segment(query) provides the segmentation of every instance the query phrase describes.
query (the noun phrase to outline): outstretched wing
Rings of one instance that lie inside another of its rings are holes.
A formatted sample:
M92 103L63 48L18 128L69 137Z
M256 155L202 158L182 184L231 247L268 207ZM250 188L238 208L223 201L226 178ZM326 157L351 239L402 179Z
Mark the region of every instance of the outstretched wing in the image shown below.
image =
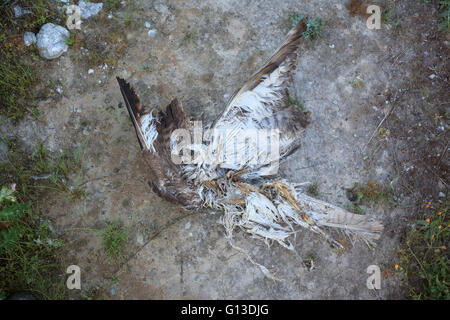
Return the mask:
M256 111L255 116L261 119L274 113L280 106L284 105L288 95L287 87L292 83L292 72L296 67L297 49L302 37L302 33L306 30L306 24L301 20L287 35L285 39L281 45L259 70L253 74L250 78L230 99L221 117L216 121L216 125L232 114L233 109L238 109L249 112Z
M177 203L189 209L199 209L200 199L198 194L192 186L182 177L180 167L173 162L171 156L171 143L170 139L174 130L178 129L187 128L187 121L185 112L180 101L175 99L167 106L165 112L161 111L155 116L150 112L145 112L136 94L129 84L123 79L117 78L128 112L135 128L137 137L145 158L153 175L152 179L149 183L153 191L161 197L171 202Z
M277 128L280 132L279 148L280 159L293 152L300 144L300 134L309 122L309 113L304 112L295 106L287 107L289 97L288 88L292 83L292 72L296 67L297 49L302 37L302 33L306 30L306 24L301 20L288 34L283 43L265 63L230 99L224 111L212 126L213 132L225 133L225 142L232 142L238 137L245 136L247 130L273 130ZM232 169L251 171L260 167L247 163L237 165ZM239 145L236 150L246 149L249 154L257 154L257 150L252 150L249 146L240 148ZM223 158L219 154L224 150L215 150L215 158Z

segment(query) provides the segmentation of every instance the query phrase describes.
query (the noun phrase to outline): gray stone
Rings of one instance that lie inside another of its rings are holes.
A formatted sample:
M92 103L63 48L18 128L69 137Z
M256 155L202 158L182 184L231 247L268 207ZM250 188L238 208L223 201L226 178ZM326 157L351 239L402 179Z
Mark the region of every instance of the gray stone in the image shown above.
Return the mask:
M24 43L26 46L30 46L32 44L36 43L36 35L32 32L25 32L24 37Z
M31 11L26 9L22 9L19 5L15 5L17 6L14 6L14 12L15 18L21 17L23 15L31 13Z
M81 17L84 19L86 19L92 16L94 16L98 14L102 8L103 7L103 3L93 3L84 1L80 1L79 4L80 9L81 13Z
M41 56L47 59L53 59L57 58L61 55L68 50L68 46L66 42L70 35L69 31L65 28L51 23L46 23L41 29L37 35L37 44Z

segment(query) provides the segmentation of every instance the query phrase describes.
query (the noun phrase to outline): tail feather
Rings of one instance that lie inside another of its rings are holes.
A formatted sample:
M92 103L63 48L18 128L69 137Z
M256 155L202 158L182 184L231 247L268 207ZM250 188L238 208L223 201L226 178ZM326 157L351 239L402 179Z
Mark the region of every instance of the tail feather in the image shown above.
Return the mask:
M314 219L317 225L343 229L352 232L361 234L368 238L378 240L383 230L383 226L380 221L373 218L375 217L364 215L354 214L343 209L317 199L313 198L301 193L296 193L296 199L303 210Z

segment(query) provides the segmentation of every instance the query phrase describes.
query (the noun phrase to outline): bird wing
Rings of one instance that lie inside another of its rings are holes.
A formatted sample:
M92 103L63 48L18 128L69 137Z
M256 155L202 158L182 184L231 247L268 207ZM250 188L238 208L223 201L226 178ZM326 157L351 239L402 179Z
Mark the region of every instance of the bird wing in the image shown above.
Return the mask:
M145 112L140 101L131 86L123 79L117 78L127 109L135 129L138 140L145 159L147 162L153 176L149 184L154 192L159 196L171 202L177 203L189 209L199 209L200 199L198 194L195 190L183 177L179 166L172 161L171 148L171 136L174 131L178 129L188 128L186 115L183 107L181 103L178 99L174 99L166 108L165 112L161 111L155 116L150 112Z
M292 82L292 72L296 67L297 49L303 33L306 29L306 24L301 20L287 35L285 39L281 45L259 70L255 72L239 90L237 90L229 100L224 111L214 125L218 125L226 119L229 120L236 110L249 112L256 111L255 116L261 115L261 118L272 115L277 107L283 106L288 94L287 88Z
M222 135L221 140L229 143L240 137L245 136L245 131L254 130L279 130L279 137L280 159L296 150L300 144L300 134L309 122L309 113L304 112L295 106L287 107L289 97L288 88L292 83L292 73L296 67L297 49L300 43L302 34L306 29L306 24L301 20L287 35L284 41L276 51L264 64L230 99L223 113L212 125L212 133ZM253 171L261 165L251 165L247 163L227 167L231 169ZM259 154L250 147L238 146L235 151L246 149L249 154ZM219 155L224 149L213 151L219 159L224 158ZM218 165L223 168L227 166L223 164ZM225 131L225 139L223 134Z

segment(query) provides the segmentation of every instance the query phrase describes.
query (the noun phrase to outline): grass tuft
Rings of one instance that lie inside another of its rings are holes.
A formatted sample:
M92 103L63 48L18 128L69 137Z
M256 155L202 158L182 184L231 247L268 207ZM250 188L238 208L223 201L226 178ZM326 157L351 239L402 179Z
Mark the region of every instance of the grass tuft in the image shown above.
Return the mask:
M19 201L14 186L8 187L2 186L0 200L0 275L0 298L5 298L12 293L19 291L30 291L37 299L63 299L66 295L64 277L59 276L61 272L61 266L57 255L63 242L54 236L48 221L43 219L31 201Z
M393 188L384 186L375 181L371 181L364 185L356 185L352 188L347 190L347 197L354 203L347 206L347 209L352 212L358 214L365 214L364 210L360 206L364 204L372 204L382 202L384 202L392 206L396 206L397 202L395 201L395 197Z
M42 214L39 208L41 202L50 191L65 192L69 190L68 176L69 172L80 170L81 162L78 155L67 151L52 155L41 142L31 155L23 151L18 144L16 139L2 136L0 141L7 149L0 163L0 224L0 287L0 298L4 298L17 291L29 291L39 299L61 299L66 298L65 273L62 266L61 252L63 243L53 232L49 223Z
M125 260L126 245L129 237L129 230L122 225L124 224L120 221L112 221L107 223L105 230L101 233L102 245L106 252L106 254L109 258L111 262L115 263L119 263Z

